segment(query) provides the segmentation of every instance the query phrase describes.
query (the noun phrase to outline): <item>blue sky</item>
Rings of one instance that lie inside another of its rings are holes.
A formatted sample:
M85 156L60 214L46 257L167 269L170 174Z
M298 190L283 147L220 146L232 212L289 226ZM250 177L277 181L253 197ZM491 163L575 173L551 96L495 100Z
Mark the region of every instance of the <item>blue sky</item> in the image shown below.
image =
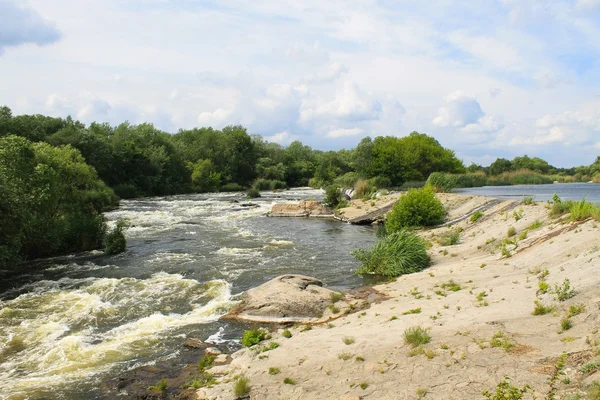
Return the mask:
M435 136L444 146L454 149L464 161L487 165L497 157L540 156L559 166L590 164L600 152L600 0L507 0L457 1L348 0L210 1L176 0L0 0L0 103L10 106L15 114L32 113L74 117L86 122L151 122L170 133L182 128L238 124L284 145L297 139L318 149L350 148L365 136L390 135L403 136L415 130Z

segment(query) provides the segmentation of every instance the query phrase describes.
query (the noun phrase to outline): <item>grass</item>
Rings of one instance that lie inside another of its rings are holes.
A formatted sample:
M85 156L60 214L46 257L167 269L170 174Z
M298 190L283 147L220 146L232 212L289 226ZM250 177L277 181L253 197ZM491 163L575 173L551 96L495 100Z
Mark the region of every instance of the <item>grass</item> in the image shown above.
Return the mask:
M567 314L567 318L570 318L578 315L584 312L585 310L585 305L581 303L579 304L570 306L568 311Z
M299 330L302 332L303 332L307 331L312 330L312 326L310 325L306 325L304 326Z
M340 359L344 361L346 361L352 358L353 356L353 354L348 352L345 352L338 354L338 359Z
M461 230L459 229L453 229L443 233L438 240L440 245L443 246L449 246L458 244L460 241L460 236Z
M282 334L283 337L287 338L291 338L293 336L290 330L289 329L285 329Z
M361 356L357 356L356 355L355 360L361 362L365 361L365 359Z
M510 337L506 336L502 331L497 331L493 336L490 342L490 346L494 348L501 348L508 352L514 349L516 345L514 341Z
M427 329L425 329L419 326L408 328L403 333L405 343L415 347L429 343L431 339Z
M517 387L510 384L510 379L507 375L504 380L497 385L494 393L485 390L482 394L486 400L520 400L524 399L525 394L531 390L530 386L526 385L522 388Z
M538 285L539 290L538 291L542 294L543 294L547 293L549 289L549 285L547 282L543 281L541 282L539 282Z
M284 378L283 383L285 384L294 385L296 384L295 380L289 377L285 377L287 378Z
M343 340L344 344L349 345L350 345L356 342L354 337L345 337L341 340Z
M534 202L534 197L532 196L524 196L522 200L522 204L525 205L532 205Z
M276 367L270 367L268 371L269 374L272 375L276 375L280 373L280 368Z
M525 229L530 230L534 230L540 228L543 224L542 222L537 219Z
M453 280L452 279L448 281L441 284L440 286L442 289L454 292L460 291L462 288L460 285Z
M427 244L423 239L414 233L406 230L401 231L390 234L378 240L372 249L357 249L352 253L362 264L355 273L360 274L372 274L392 277L410 273L418 272L426 268L430 263L430 258L427 249Z
M515 228L512 225L510 228L509 226L507 233L507 237L511 237L515 236L517 232Z
M334 304L339 301L344 297L344 294L339 292L332 292L330 295L330 300L332 304Z
M419 314L421 313L421 308L414 308L416 309L411 309L402 313L402 315Z
M424 398L427 394L428 393L428 389L426 388L417 388L416 391L417 398L420 400Z
M478 221L480 218L484 216L484 213L480 211L476 211L475 214L474 212L470 218L470 221L474 223Z
M261 347L257 349L257 352L261 353L273 350L279 347L280 346L279 343L272 341L274 342L271 342L266 346Z
M216 356L214 355L205 355L200 358L197 368L199 370L197 371L202 373L203 372L208 369L209 369L213 366Z
M419 346L417 347L411 348L407 353L408 358L409 357L413 357L419 355L423 355L427 357L428 359L432 359L437 356L437 354L434 349L428 348L423 347L425 346Z
M246 347L250 347L255 345L267 338L267 332L262 329L253 329L251 330L247 330L245 331L241 341L241 344Z
M563 318L561 321L561 330L558 332L561 333L570 329L574 326L573 325L572 321L568 318Z
M589 374L596 371L596 370L600 369L600 362L596 360L597 361L590 362L586 364L582 367L581 372L584 374Z
M482 291L484 292L480 292L476 297L477 301L481 302L482 301L483 301L486 296L487 298L487 294L486 291Z
M544 305L541 301L535 299L534 304L534 310L531 314L536 316L548 314L554 311L556 307L552 306L548 306Z
M359 387L363 390L367 389L369 385L367 382L361 382L359 385Z
M528 232L529 231L525 230L519 234L518 238L519 240L523 240L527 238L528 234Z
M163 378L157 382L156 385L150 386L147 389L151 391L166 391L168 387L167 384L167 382L165 378Z

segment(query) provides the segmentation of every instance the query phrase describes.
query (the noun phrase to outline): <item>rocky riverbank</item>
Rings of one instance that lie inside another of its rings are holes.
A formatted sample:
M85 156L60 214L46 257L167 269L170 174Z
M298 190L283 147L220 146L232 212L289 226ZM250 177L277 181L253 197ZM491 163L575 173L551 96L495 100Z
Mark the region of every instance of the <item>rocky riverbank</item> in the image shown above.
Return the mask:
M549 219L547 206L542 203L528 205L513 201L497 201L482 197L445 194L439 196L448 209L453 225L420 232L431 244L432 266L422 272L400 277L394 281L373 288L388 297L379 303L363 302L365 309L345 315L335 321L308 328L303 324L289 328L291 335L283 335L283 328L273 330L271 339L260 346L271 350L257 352L253 347L234 352L230 365L217 367L219 385L198 390L198 399L234 399L233 383L236 376L243 375L249 379L250 399L483 399L482 390L493 390L508 375L515 386L531 385L535 398L586 398L585 393L600 377L600 273L600 229L595 221L570 222L567 217L557 220ZM404 336L407 330L416 327L425 329L430 339L420 346L407 345ZM447 246L441 245L452 232L459 236L458 243ZM371 209L358 203L354 208L366 213Z

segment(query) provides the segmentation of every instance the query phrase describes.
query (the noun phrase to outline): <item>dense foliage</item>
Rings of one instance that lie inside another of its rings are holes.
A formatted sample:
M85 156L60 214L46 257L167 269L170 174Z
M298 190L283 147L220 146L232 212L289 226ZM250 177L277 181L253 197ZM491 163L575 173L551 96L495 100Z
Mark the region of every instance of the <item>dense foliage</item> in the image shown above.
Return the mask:
M378 240L372 248L368 249L356 249L353 254L362 264L360 268L355 272L358 274L373 274L392 277L420 271L429 266L430 258L427 252L427 245L425 241L417 235L407 230L402 230L389 234Z
M126 221L119 219L114 227L111 231L107 233L105 240L104 246L106 254L116 254L124 252L127 244L124 232L127 226Z
M444 207L440 200L436 197L432 187L428 185L419 189L411 189L395 203L387 217L385 223L387 232L392 233L408 228L434 226L443 223L445 218L446 212Z

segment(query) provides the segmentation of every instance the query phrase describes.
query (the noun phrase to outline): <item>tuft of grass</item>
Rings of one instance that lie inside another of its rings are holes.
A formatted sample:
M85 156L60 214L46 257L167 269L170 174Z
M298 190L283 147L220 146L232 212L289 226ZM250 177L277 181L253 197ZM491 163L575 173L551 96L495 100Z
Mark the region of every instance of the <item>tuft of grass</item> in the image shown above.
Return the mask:
M417 398L420 400L424 398L427 394L428 393L428 389L426 388L417 388L416 391Z
M236 398L238 398L246 396L250 393L251 388L249 384L249 378L243 375L237 377L237 378L234 382L233 391Z
M541 301L537 300L535 300L534 305L534 310L531 315L537 315L535 316L544 315L552 312L556 309L555 308L554 306L548 306L544 305Z
M405 343L409 344L413 347L415 347L429 343L431 339L427 329L425 329L419 326L408 328L403 333Z
M268 371L269 374L272 375L276 375L280 373L280 368L276 367L270 367Z
M458 244L460 241L460 237L461 229L459 228L457 229L452 229L447 231L440 235L440 237L438 241L441 246L449 246Z
M312 330L312 326L310 325L306 325L304 326L299 330L302 332L303 332L307 331Z
M421 308L419 307L420 308L411 309L402 313L402 315L418 314L421 313Z
M567 318L570 318L578 315L584 312L585 310L585 305L582 303L579 304L570 306L570 307L567 314Z
M209 369L214 365L214 361L216 357L215 355L205 355L200 358L197 368L200 373L204 372L205 370Z
M585 374L589 374L596 371L596 370L600 369L600 362L596 360L588 363L584 365L583 366L581 370L582 373Z
M561 333L570 329L574 326L573 325L572 321L568 318L563 318L561 321L561 330L558 332Z
M163 378L157 382L156 385L150 386L147 389L151 391L157 391L162 392L167 390L168 386L167 387L167 382L165 378Z
M524 196L522 200L522 204L525 205L532 205L534 202L534 196Z
M530 230L534 230L540 228L543 224L542 222L537 219L525 229Z
M354 337L345 337L342 340L346 345L350 345L356 342Z
M262 329L253 329L251 330L247 330L245 331L241 341L241 344L246 347L250 347L255 345L267 338L267 332Z
M356 356L355 359L356 361L360 361L361 362L366 360L361 356Z
M334 304L339 301L344 297L344 294L339 292L332 292L330 295L330 300L332 304Z
M480 219L480 218L484 216L484 213L480 211L476 211L470 218L470 220L473 224L474 223Z
M369 385L368 383L363 381L359 385L359 387L363 390L367 389Z
M509 337L505 335L502 331L497 331L493 336L490 342L490 347L497 348L501 348L508 352L514 349L516 345L514 341Z
M515 236L517 232L516 233L516 229L512 226L510 228L509 226L507 233L507 237L511 237Z
M442 289L454 292L460 291L462 288L461 286L452 279L448 281L441 284L440 286Z
M523 240L527 238L528 234L528 232L529 231L525 230L521 232L518 237L519 240Z
M342 360L346 361L352 358L353 356L353 354L348 352L344 352L339 354L338 353L338 358Z
M295 380L289 377L285 377L287 378L284 378L283 382L284 384L295 385Z
M372 274L392 277L421 271L430 265L430 258L427 249L427 245L424 239L412 232L407 230L400 230L400 231L392 233L377 241L375 245L370 249L357 249L351 254L363 264L357 269L356 274Z
M285 329L282 334L283 337L287 338L291 338L293 336L290 330L289 329Z

